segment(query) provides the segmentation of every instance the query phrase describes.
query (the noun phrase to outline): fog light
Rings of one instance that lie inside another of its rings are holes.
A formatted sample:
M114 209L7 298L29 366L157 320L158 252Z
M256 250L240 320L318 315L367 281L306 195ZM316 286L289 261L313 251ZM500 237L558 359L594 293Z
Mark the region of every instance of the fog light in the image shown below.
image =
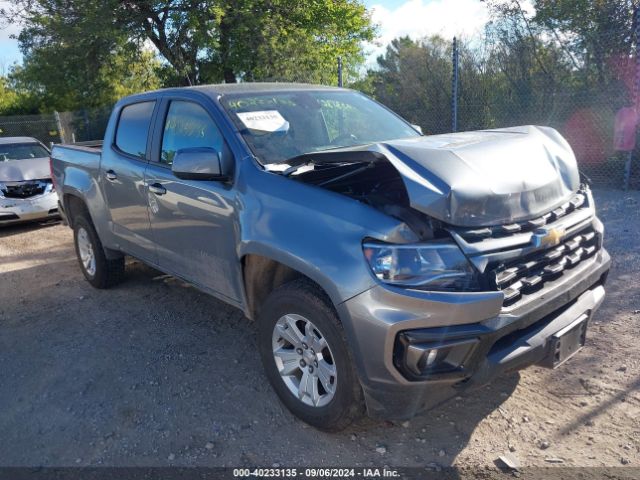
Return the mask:
M475 348L478 342L478 338L472 338L423 342L419 340L408 332L403 332L397 336L395 355L395 364L408 377L416 379L431 377L435 375L462 371L464 363Z

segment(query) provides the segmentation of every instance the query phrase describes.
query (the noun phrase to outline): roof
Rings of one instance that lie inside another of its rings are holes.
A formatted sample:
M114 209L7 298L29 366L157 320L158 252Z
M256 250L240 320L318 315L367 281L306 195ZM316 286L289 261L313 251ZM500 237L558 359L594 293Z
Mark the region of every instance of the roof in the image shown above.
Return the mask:
M0 145L15 144L32 143L36 143L40 144L40 142L36 139L32 137L0 137Z
M328 90L340 90L340 88L328 86L299 83L278 83L247 82L245 83L200 85L199 86L175 88L164 89L160 91L184 90L183 89L199 91L208 95L213 96L241 93L263 93L283 91Z

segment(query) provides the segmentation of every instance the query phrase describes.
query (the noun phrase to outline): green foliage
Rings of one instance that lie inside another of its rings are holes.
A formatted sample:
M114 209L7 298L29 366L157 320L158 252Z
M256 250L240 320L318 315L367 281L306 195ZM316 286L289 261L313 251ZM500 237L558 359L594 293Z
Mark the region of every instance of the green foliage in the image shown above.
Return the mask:
M16 106L19 100L19 97L16 91L11 88L6 77L0 77L0 115L2 115L13 110Z
M634 4L632 0L537 0L535 4L536 12L533 22L552 34L565 45L567 51L581 71L586 82L604 84L616 77L618 70L612 67L612 63L631 54L633 39L633 20Z
M27 22L18 39L24 56L24 65L13 68L10 77L17 91L30 97L40 111L69 110L94 107L111 104L123 95L159 87L160 83L156 72L160 64L153 54L130 42L124 33L115 26L112 5L100 0L86 0L79 2L64 0L37 0L24 5Z
M519 0L488 0L493 17L482 38L460 42L458 110L458 129L465 130L534 123L560 127L583 110L602 125L612 125L614 111L630 102L632 89L632 33L633 6L631 0L538 0L534 2L536 16L526 13ZM371 70L354 85L368 92L412 122L421 125L426 133L450 132L451 118L452 44L438 36L418 40L405 37L393 40L384 54L377 61L377 68Z
M281 4L277 14L272 13L261 22L262 28L257 35L252 32L253 47L240 55L248 60L241 72L242 77L251 80L283 80L336 85L337 81L337 58L342 57L347 80L356 78L358 66L363 62L362 42L372 40L375 32L364 6L355 0L328 0L305 2L285 0Z
M377 58L378 68L369 72L371 91L375 98L392 109L399 112L409 121L422 127L425 133L437 133L448 131L451 123L449 114L451 77L451 44L440 37L435 36L419 41L415 41L407 37L398 38L392 41L385 54Z
M343 56L353 69L362 62L362 41L374 39L374 29L365 7L357 0L171 0L167 1L147 0L124 0L118 11L119 22L138 38L150 40L177 74L174 79L183 84L266 80L296 80L324 83L336 80L335 64L337 56Z
M206 83L267 80L284 80L336 84L336 58L342 55L346 71L354 78L363 60L362 42L374 39L375 31L368 13L359 0L15 0L13 8L0 12L5 21L20 21L24 26L18 40L24 56L24 65L13 70L11 80L18 91L28 94L39 110L63 110L106 105L129 93L165 86ZM148 52L150 44L155 53Z

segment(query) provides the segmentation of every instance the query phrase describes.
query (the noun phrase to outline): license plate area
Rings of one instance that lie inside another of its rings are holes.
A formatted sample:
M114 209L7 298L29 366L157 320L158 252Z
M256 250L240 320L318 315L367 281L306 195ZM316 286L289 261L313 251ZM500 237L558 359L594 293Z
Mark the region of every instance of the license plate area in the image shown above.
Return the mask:
M570 324L554 334L550 339L551 343L550 347L551 363L552 368L556 368L561 365L576 354L585 344L587 327L589 318L587 314L583 314Z

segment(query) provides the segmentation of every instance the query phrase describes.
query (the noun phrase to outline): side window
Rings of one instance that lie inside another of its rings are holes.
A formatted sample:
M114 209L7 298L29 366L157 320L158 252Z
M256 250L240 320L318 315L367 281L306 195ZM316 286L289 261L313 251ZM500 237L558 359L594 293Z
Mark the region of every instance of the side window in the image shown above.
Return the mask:
M227 155L227 148L221 133L207 112L198 104L187 101L171 101L164 125L160 162L168 165L172 164L177 151L184 148L205 147L214 148L221 155Z
M155 105L155 101L149 101L132 104L124 107L121 111L116 133L115 144L121 151L139 158L144 159L145 155L150 124L153 111Z

